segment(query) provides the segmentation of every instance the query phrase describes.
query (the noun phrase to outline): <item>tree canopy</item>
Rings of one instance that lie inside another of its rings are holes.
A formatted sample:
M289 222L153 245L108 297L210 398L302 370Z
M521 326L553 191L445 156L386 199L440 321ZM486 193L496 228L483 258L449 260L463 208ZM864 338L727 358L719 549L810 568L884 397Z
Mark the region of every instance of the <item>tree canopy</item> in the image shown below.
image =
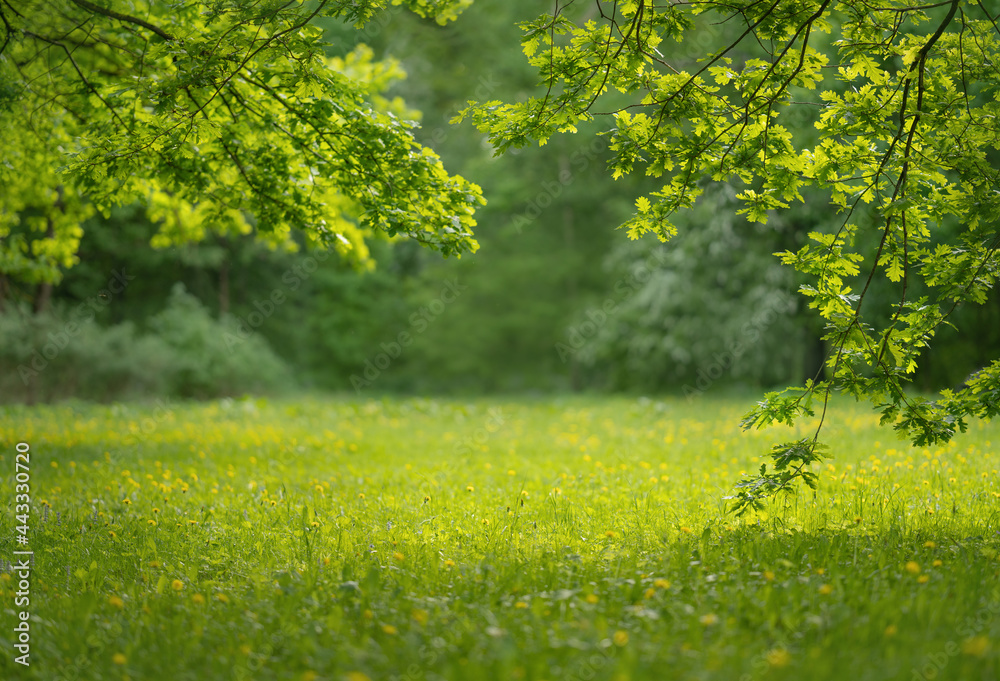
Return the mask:
M53 282L74 262L83 220L94 210L106 212L113 206L140 200L160 223L159 244L198 240L208 232L235 234L255 231L274 243L288 243L292 230L300 230L311 243L336 249L360 266L370 264L366 240L375 234L404 235L451 255L476 251L473 212L482 201L478 186L445 171L437 155L412 137L417 114L381 93L403 74L393 60L377 61L365 45L342 57L328 56L316 19L327 16L360 25L390 5L387 0L151 2L129 0L108 5L84 0L0 1L0 136L4 141L0 172L0 272L30 283ZM442 23L453 20L469 0L394 0L396 4Z
M809 245L779 254L782 261L808 278L800 290L824 321L828 352L823 370L803 385L767 395L744 419L746 429L819 415L815 435L774 447L772 469L737 484L736 508L746 510L799 477L813 485L812 465L825 447L819 439L826 402L834 391L870 400L886 423L919 445L947 441L973 417L993 417L1000 403L1000 362L992 362L959 387L927 400L908 386L921 354L960 304L982 303L996 280L1000 173L1000 62L996 6L956 0L920 5L898 0L749 0L663 3L645 0L588 3L570 1L523 25L523 51L540 76L542 90L520 102L479 101L464 110L500 153L576 129L582 121L605 120L613 156L609 167L614 178L641 173L658 179L658 189L636 200L634 214L623 226L633 238L652 232L665 240L676 232L671 217L693 206L709 182L727 181L738 188L739 212L757 223L817 190L839 215L834 229L813 231ZM897 292L891 316L884 323L874 319L865 297L875 280L885 280Z

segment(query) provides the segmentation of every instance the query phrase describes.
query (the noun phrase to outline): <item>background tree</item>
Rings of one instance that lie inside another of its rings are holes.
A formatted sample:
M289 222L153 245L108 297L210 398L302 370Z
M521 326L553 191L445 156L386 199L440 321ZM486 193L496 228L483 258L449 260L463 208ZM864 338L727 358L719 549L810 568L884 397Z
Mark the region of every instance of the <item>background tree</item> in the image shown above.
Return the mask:
M998 413L1000 362L994 361L956 391L946 390L934 401L912 394L908 387L924 349L962 303L984 303L997 275L998 146L997 9L953 1L917 6L891 0L875 5L860 1L658 3L635 0L598 4L595 19L573 2L557 3L551 13L523 24L523 50L542 78L543 91L521 102L481 101L465 110L500 152L575 130L580 123L602 116L613 121L611 170L615 178L640 171L660 179L660 188L636 201L636 212L623 226L633 239L651 232L666 240L676 232L671 216L694 205L709 180L734 182L743 206L736 212L762 224L812 186L823 190L841 219L832 231L810 233L812 243L782 254L782 261L810 278L800 289L824 320L829 351L824 371L800 387L770 394L746 416L744 427L759 427L814 415L814 397L824 404L835 390L870 400L886 422L920 445L948 440L971 417L990 417ZM774 470L738 484L736 507L745 511L798 477L813 485L812 465L820 456L821 411L815 436L773 448ZM696 26L716 32L696 65L676 65L672 44L685 45ZM889 320L875 320L866 300L873 283L884 278L896 292ZM801 132L811 120L819 134Z
M0 183L4 188L0 208L0 267L7 277L49 285L74 261L83 219L93 207L107 215L112 206L143 201L162 224L161 242L197 241L208 233L240 234L253 228L277 242L287 242L292 230L301 230L309 243L335 249L362 266L369 260L365 239L375 233L407 236L451 255L475 250L473 210L482 200L477 186L445 172L436 154L414 140L412 114L400 103L378 96L401 73L393 61L377 62L364 46L343 57L326 57L321 30L310 22L325 16L362 24L387 5L385 0L304 3L233 1L185 4L120 2L112 9L84 0L0 2L0 133L5 141ZM468 0L411 1L407 7L443 22L453 19Z
M806 356L810 333L794 295L792 276L771 256L794 225L775 219L764 225L754 225L733 214L734 194L726 185L708 190L705 200L679 218L679 234L666 247L652 236L619 242L605 262L618 281L606 300L614 304L607 320L586 338L588 316L600 320L596 305L583 313L574 328L580 333L578 355L586 365L604 369L609 386L621 389L634 385L648 391L662 385L674 385L690 400L713 388L732 384L765 388L803 378L808 367L815 374L815 360Z
M535 11L535 5L528 1L477 0L456 22L443 26L409 13L385 13L360 31L328 21L328 39L350 51L357 40L369 42L377 54L396 57L408 75L390 90L424 113L415 137L441 154L448 166L479 183L490 202L477 213L477 241L483 246L474 258L443 259L428 250L405 249L406 266L393 270L400 275L398 293L368 300L370 314L376 318L396 304L401 294L412 312L437 296L443 280L454 279L465 285L462 295L418 335L404 356L371 387L371 391L390 388L444 392L560 390L594 385L586 367L562 362L555 348L581 308L612 285L600 264L614 237L611 227L627 216L631 199L603 181L601 170L609 156L606 139L599 136L597 124L582 128L579 137L556 140L546 149L530 149L502 158L492 158L492 149L472 126L450 123L471 97L527 94L535 87L535 75L516 49L517 21ZM388 319L381 337L368 340L368 356L383 341L408 327L404 317L402 323ZM327 387L350 387L344 377L337 377Z

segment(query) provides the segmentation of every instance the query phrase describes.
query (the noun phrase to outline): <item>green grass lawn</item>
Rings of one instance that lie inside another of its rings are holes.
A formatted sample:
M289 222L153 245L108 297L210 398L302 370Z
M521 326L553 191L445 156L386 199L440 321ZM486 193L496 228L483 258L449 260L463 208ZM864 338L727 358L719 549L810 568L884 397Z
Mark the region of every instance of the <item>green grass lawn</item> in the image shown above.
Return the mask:
M1000 488L998 484L1000 425L978 424L944 448L912 449L854 404L838 403L827 418L832 457L823 466L818 494L807 490L773 503L768 513L734 518L723 500L742 471L755 470L771 444L790 439L786 428L741 435L737 422L749 403L717 399L649 401L617 398L522 401L230 401L192 405L8 408L1 411L0 558L13 562L20 521L15 506L15 444L30 445L28 546L35 554L27 607L18 606L19 573L0 573L2 604L0 676L5 679L219 679L374 680L807 679L997 679L1000 674ZM30 668L14 662L19 612L30 612Z

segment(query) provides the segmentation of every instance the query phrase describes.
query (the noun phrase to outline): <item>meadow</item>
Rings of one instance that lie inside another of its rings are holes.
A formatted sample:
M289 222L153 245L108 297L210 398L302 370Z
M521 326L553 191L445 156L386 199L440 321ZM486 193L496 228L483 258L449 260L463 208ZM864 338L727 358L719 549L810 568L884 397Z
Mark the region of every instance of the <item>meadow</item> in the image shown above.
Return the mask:
M945 447L912 449L854 403L836 402L826 420L831 457L821 465L819 489L777 499L766 512L733 517L724 499L741 472L755 470L771 445L813 425L741 434L738 424L747 400L705 399L550 398L531 400L357 400L318 398L97 406L81 404L0 410L0 559L13 562L14 550L34 551L27 607L16 605L23 584L16 570L1 570L0 678L21 680L274 679L304 681L451 680L835 679L984 680L1000 677L1000 479L1000 424L976 424ZM16 512L16 444L29 446L30 514ZM30 667L15 663L20 612L29 612Z

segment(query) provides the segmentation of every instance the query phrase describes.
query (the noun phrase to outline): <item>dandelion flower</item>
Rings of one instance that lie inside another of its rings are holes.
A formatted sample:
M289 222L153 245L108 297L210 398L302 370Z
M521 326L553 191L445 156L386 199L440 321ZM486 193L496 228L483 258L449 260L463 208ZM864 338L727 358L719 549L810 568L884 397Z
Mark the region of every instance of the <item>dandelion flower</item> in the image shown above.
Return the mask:
M763 576L766 581L773 581L775 577L775 575L772 571L768 570L763 571Z
M918 562L910 560L905 565L905 570L911 574L919 574L922 570Z
M382 625L382 630L385 634L390 635L394 635L398 633L398 629L394 626L389 624Z
M937 544L933 541L928 540L924 543L924 547L927 548L935 548Z
M197 605L201 605L205 603L205 599L202 594L196 593L191 598L192 602Z
M962 644L962 652L969 655L980 657L986 654L990 646L990 642L987 636L981 635L965 640Z
M702 625L709 626L716 624L718 621L718 617L713 613L707 613L709 614L702 615L699 619L699 621Z
M671 586L671 582L662 578L660 578L655 580L653 584L655 588L666 589Z
M114 595L110 596L108 600L109 604L116 608L120 609L124 608L124 601L119 597Z
M588 594L585 598L586 602L590 603L591 604L595 604L599 602L599 598L596 594L590 593L592 594Z
M930 579L930 575L925 574L918 576L917 582L921 584L927 583Z
M474 492L474 486L470 485L468 485L466 489L468 493L469 492Z
M529 607L527 603L523 601L519 601L515 603L514 607L517 609L525 609Z
M613 636L613 640L614 644L620 647L624 646L628 643L629 637L628 633L623 630L617 630Z
M824 596L833 593L833 587L829 584L824 584L819 587L819 593Z
M220 592L216 594L215 598L219 601L223 603L229 603L230 600L226 594Z
M938 559L937 559L933 561L932 565L935 567L939 567L943 564L942 560Z
M894 624L890 624L885 628L884 634L886 637L890 637L895 636L898 631L898 627Z
M127 659L125 655L121 653L115 653L112 657L112 662L117 665L126 665Z
M346 674L346 681L371 681L370 677L362 672L358 671L351 671Z
M783 647L780 647L769 650L766 655L767 662L772 666L778 668L787 666L791 660L791 656L787 649Z
M184 588L184 584L180 579L176 579L172 581L171 586L175 591L179 591Z
M403 553L399 552L394 552L393 557L396 561L401 562L405 559L405 555Z
M456 564L454 561L449 559L444 561L444 566L449 569L455 566Z

